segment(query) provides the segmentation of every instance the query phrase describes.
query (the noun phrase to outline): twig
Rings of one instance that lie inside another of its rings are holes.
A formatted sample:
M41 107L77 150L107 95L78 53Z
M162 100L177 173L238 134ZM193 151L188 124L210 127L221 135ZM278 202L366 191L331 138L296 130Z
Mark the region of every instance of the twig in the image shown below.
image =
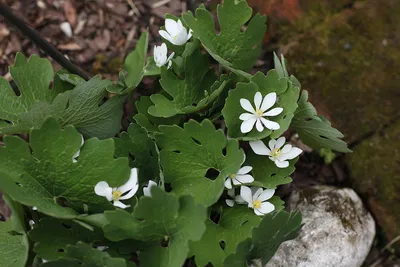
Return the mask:
M21 33L27 37L41 49L63 67L71 73L76 74L87 80L91 77L87 74L81 69L66 58L52 45L41 37L39 33L35 30L27 25L20 17L16 16L13 12L7 5L0 3L0 14L13 26L18 29Z
M151 5L152 8L155 9L164 5L172 1L170 0L162 0L160 1L159 1Z

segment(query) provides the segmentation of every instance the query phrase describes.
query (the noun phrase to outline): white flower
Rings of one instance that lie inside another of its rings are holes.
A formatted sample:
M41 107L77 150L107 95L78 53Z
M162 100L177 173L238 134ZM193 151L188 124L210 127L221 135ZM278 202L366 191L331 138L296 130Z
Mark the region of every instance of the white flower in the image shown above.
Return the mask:
M263 100L261 93L257 92L254 97L255 110L248 99L240 99L241 107L251 113L244 113L240 115L239 119L243 121L241 125L241 132L246 133L250 132L256 123L256 129L260 132L264 131L264 127L271 130L276 130L280 128L280 125L276 122L268 120L263 117L278 116L284 109L279 107L271 109L267 113L266 111L272 107L276 103L277 97L275 92L267 94Z
M171 67L172 63L171 59L172 59L174 55L174 51L168 58L167 55L167 51L168 53L167 47L165 43L164 43L160 46L155 46L154 49L154 60L157 66L157 67L161 67L168 63L168 69Z
M81 136L81 146L79 150L73 155L72 159L73 163L77 163L77 158L79 157L81 148L82 147L84 143L84 139L82 135Z
M150 197L152 196L151 192L151 188L158 185L157 184L157 183L151 180L149 180L148 185L148 186L143 188L144 197L145 196Z
M244 201L248 203L248 207L254 209L255 214L258 215L264 215L269 213L275 210L275 206L271 203L266 200L270 199L274 194L276 189L265 189L258 187L252 187L250 188L246 186L241 186L240 191L240 195Z
M235 196L235 189L229 189L231 190L227 190L227 194L233 199L227 199L225 200L226 204L230 207L232 207L236 204L234 203L240 204L244 204L246 203L242 198L240 195Z
M166 19L165 22L165 30L159 30L159 33L162 37L170 42L175 45L179 46L183 45L191 38L192 34L192 30L187 31L187 29L185 28L180 20L176 21L171 19Z
M289 166L288 160L294 159L302 153L301 149L296 147L292 147L292 145L288 144L284 146L286 138L281 136L278 140L272 139L269 142L269 148L260 140L254 141L250 141L249 143L251 147L255 154L260 155L264 155L269 156L269 159L275 163L277 167L281 168L285 168Z
M132 168L129 180L123 185L119 187L113 188L110 187L107 182L103 181L97 183L94 190L97 195L106 197L108 201L113 201L114 206L119 207L123 209L130 207L130 205L123 204L120 200L125 200L129 199L133 197L137 191L139 186L138 183L138 177L137 168Z
M248 174L252 169L252 167L250 166L245 166L239 169L239 170L236 174L232 174L227 177L224 184L227 189L232 189L232 184L234 185L238 185L242 184L251 183L255 180L254 179L252 175Z

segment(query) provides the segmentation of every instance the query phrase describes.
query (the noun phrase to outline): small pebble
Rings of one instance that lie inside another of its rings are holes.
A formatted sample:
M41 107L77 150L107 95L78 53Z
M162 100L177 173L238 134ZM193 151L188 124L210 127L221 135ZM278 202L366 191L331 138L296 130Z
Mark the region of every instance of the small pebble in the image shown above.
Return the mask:
M72 30L71 26L69 22L64 22L60 24L60 28L64 33L66 36L71 37L72 37Z

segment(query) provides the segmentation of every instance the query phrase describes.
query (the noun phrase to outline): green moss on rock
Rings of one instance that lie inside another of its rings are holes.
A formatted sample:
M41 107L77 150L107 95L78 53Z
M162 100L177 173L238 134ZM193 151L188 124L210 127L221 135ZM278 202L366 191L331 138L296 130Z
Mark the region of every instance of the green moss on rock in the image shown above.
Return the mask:
M387 238L390 240L400 234L400 143L400 120L391 126L376 134L372 137L364 141L353 149L353 154L348 154L347 159L351 173L351 177L354 188L366 198L370 209L378 223L382 227Z
M333 9L318 9L318 12L310 10L299 19L297 23L283 29L283 39L280 43L281 51L288 59L290 70L301 81L303 88L309 90L311 100L320 112L325 114L332 120L334 125L344 133L347 141L351 142L359 139L367 133L374 132L394 118L400 115L400 110L397 106L400 101L399 87L400 81L400 52L399 48L400 38L398 31L400 24L400 1L396 0L380 1L371 0L363 2L357 2L352 9L345 9L338 13Z

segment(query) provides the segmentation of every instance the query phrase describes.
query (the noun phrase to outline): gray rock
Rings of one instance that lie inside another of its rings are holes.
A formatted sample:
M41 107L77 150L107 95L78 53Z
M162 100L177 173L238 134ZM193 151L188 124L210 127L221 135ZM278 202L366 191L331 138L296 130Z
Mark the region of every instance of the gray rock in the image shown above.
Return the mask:
M334 187L318 186L293 193L288 202L288 206L290 210L299 209L303 216L303 221L304 225L298 237L294 240L284 242L280 247L277 252L266 267L360 267L367 256L375 236L375 223L371 215L365 208L359 196L351 189L339 189Z

